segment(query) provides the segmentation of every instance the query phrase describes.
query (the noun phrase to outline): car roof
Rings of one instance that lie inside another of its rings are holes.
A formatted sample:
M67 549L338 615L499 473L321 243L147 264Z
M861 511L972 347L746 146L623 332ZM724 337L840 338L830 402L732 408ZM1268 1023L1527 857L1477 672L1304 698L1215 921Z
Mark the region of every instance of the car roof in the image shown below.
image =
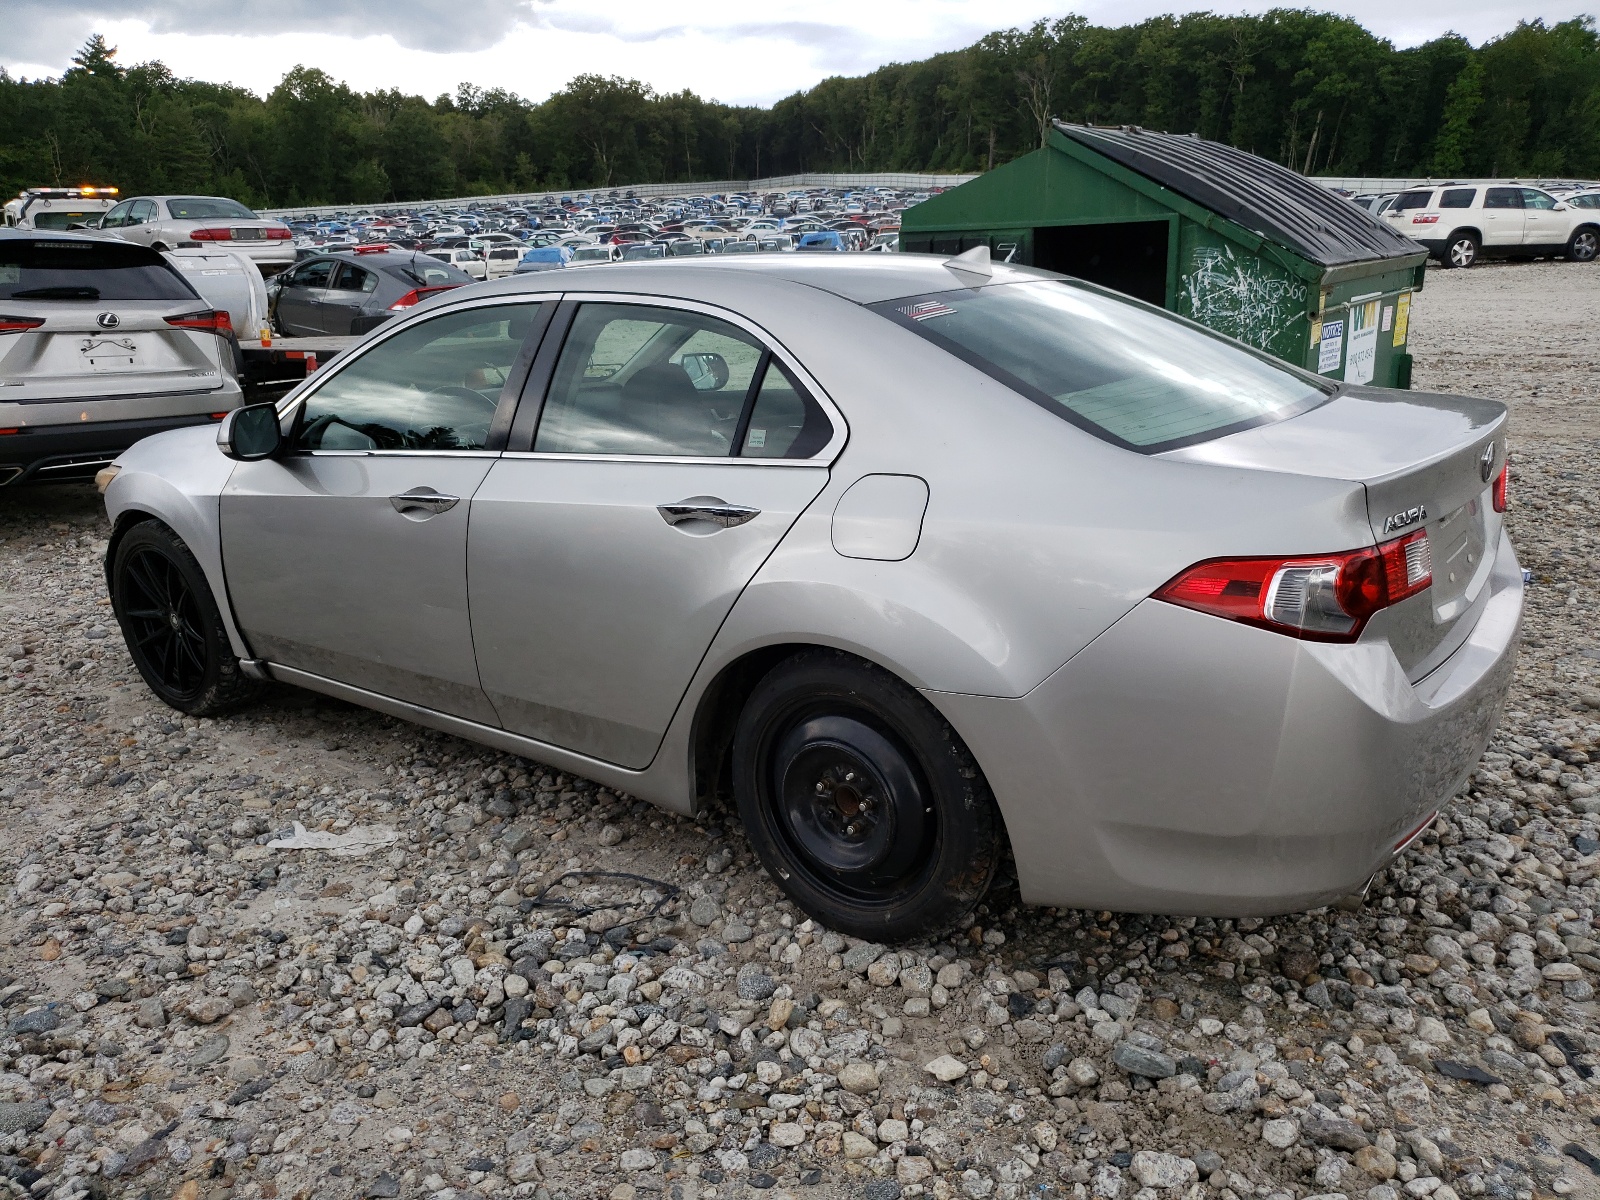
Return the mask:
M56 241L69 240L94 243L103 246L109 239L104 237L87 235L62 231L58 232L54 231L6 227L0 226L0 239L19 240L45 240ZM139 244L116 239L126 245L136 246Z
M819 256L769 253L733 256L696 256L664 261L646 260L585 268L581 273L560 276L562 291L631 292L713 300L735 293L752 273L767 281L777 281L809 287L861 304L960 288L986 281L983 275L946 266L947 256L929 254ZM996 263L991 264L990 283L1054 277L1048 273ZM509 279L488 285L497 291L550 290L550 280L524 277L512 284Z

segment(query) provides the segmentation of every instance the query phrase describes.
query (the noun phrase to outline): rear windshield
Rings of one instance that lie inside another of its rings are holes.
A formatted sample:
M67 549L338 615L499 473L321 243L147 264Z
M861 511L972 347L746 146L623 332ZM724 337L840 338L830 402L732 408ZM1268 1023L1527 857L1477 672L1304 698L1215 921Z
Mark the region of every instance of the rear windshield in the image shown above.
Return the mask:
M86 211L51 210L29 214L34 228L40 230L64 231L74 224L83 224L100 215L100 210Z
M0 299L33 300L196 300L196 294L156 251L130 243L93 240L0 239Z
M473 282L470 276L446 262L424 255L417 255L407 262L388 268L391 272L415 286L427 287L461 285Z
M174 219L190 220L223 219L258 219L253 211L230 199L210 197L174 198L166 201L167 208Z
M1305 377L1224 339L1169 316L1070 282L1042 280L945 292L876 304L872 308L1009 386L1047 410L1113 444L1144 453L1158 453L1299 414L1322 402L1329 393Z
M1434 193L1431 189L1406 192L1400 195L1393 206L1395 211L1404 211L1414 209L1424 209L1429 207Z

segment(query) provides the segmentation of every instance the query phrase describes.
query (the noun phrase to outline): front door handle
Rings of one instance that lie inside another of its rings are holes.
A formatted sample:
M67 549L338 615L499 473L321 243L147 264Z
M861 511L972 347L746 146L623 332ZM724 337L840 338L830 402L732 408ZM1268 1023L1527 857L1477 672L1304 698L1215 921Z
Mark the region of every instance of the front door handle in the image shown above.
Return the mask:
M744 505L730 504L716 497L701 496L658 506L658 511L668 524L674 526L690 521L704 521L727 528L741 525L760 515L761 510Z
M409 515L420 512L435 514L446 512L458 503L461 497L440 493L430 487L420 486L390 497L391 506L402 515Z

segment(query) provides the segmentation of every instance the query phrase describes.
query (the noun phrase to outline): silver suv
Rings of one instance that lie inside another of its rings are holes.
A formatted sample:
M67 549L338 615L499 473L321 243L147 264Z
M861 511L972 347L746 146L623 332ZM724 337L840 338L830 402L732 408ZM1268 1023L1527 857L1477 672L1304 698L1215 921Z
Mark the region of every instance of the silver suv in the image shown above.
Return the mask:
M228 314L213 310L160 254L147 248L100 237L28 231L0 231L0 485L90 477L142 437L165 430L216 421L241 404L236 343Z

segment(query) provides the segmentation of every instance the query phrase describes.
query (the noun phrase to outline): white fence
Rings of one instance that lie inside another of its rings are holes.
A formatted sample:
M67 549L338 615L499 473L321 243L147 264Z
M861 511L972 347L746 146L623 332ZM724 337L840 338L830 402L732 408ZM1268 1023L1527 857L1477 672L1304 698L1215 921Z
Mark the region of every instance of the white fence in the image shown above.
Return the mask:
M748 192L760 193L819 187L842 188L888 187L905 190L955 186L977 177L969 174L917 174L877 173L869 174L804 174L758 179L619 185L615 187L550 189L521 193L358 205L353 204L257 210L267 217L314 216L320 217L355 212L377 213L412 210L421 207L452 207L491 204L524 204L580 194L593 197L658 196L683 196Z

